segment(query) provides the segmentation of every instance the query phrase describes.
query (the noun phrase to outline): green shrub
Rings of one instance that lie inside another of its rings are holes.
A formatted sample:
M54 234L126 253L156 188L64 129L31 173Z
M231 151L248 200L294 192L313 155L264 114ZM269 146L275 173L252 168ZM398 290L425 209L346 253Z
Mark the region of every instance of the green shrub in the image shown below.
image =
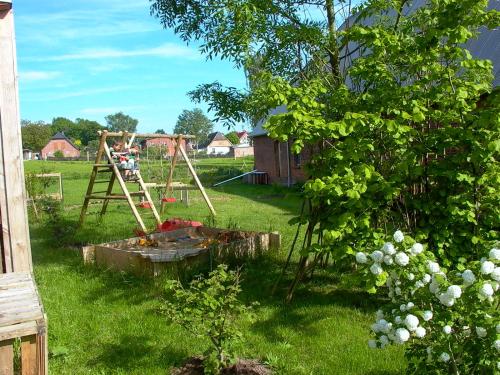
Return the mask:
M64 153L60 150L56 150L58 151L55 151L53 155L54 155L55 158L64 158Z
M172 294L170 299L165 306L168 317L174 322L180 325L189 332L196 336L208 339L211 345L207 351L204 361L205 374L219 374L220 370L234 361L234 344L242 335L236 324L243 318L250 316L250 307L245 306L242 302L238 300L238 296L241 291L239 272L229 271L227 265L220 265L209 274L207 278L199 277L190 282L189 288L184 288L178 280L168 280L166 290Z

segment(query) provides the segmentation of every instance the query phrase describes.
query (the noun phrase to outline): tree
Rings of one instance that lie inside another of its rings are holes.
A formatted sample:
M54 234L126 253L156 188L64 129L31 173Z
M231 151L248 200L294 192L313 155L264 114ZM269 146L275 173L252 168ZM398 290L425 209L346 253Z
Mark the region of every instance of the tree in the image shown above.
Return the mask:
M226 134L226 138L234 145L238 145L240 142L239 138L236 132L234 131Z
M116 132L122 131L126 131L132 133L136 132L137 127L138 123L138 120L131 117L127 115L122 112L118 112L118 113L106 116L105 118L109 131Z
M47 144L52 136L52 133L50 125L40 121L33 122L28 120L22 120L21 123L22 143L24 148L32 150L38 152Z
M179 116L176 125L174 129L174 133L179 134L192 135L196 137L196 141L195 144L197 145L204 142L208 139L208 135L212 132L213 128L213 124L209 118L205 115L201 109L196 108L192 110L184 110Z
M155 131L155 134L166 134L166 133L163 129L159 129Z
M165 28L172 28L186 42L199 42L202 46L200 51L209 58L218 57L232 61L238 68L244 68L248 72L249 86L259 85L259 72L268 72L272 75L281 77L289 81L319 72L329 72L328 77L332 85L340 82L339 43L335 17L343 18L349 16L352 9L351 1L341 0L272 0L266 1L244 0L222 0L215 5L211 0L152 0L151 12L157 17ZM247 101L250 91L239 90L233 87L225 87L218 82L201 85L189 94L194 101L205 101L209 103L209 110L215 112L216 119L230 125L250 119L262 118L266 113L261 113L260 108ZM324 13L324 20L317 16ZM330 65L330 69L325 69L325 65Z
M90 141L95 140L99 138L98 131L105 129L102 125L95 121L84 119L78 118L73 122L72 120L62 117L58 117L53 119L51 126L52 133L62 132L68 137L74 141L80 141L83 146L87 146Z

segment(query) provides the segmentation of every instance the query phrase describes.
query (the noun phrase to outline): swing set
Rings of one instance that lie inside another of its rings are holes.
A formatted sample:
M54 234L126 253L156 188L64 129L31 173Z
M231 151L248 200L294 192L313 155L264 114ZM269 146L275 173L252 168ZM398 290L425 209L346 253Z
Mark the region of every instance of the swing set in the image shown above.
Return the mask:
M172 195L174 190L181 190L195 189L199 190L212 215L217 215L208 196L197 175L182 144L183 140L191 139L195 136L187 135L152 134L140 134L124 132L117 132L99 131L100 139L99 147L96 155L96 159L91 172L88 188L85 197L80 216L79 225L83 224L87 210L91 200L102 200L103 204L99 214L100 218L105 214L110 200L126 200L134 216L142 231L146 233L147 229L132 197L141 197L152 212L158 226L163 224L149 192L148 188L158 188L162 190L161 209L162 214L166 203L176 202ZM166 184L150 183L145 183L139 170L136 169L133 180L127 180L122 173L112 155L110 148L107 143L107 139L118 139L128 150L136 139L152 139L154 138L163 138L170 139L175 146L175 151L170 163L170 167ZM188 185L173 181L174 171L179 157L183 158L194 181L196 186ZM136 183L140 186L138 191L130 191L126 183ZM93 191L96 184L107 184L107 189L100 191ZM112 193L115 182L119 184L122 194ZM106 172L110 178L97 178Z

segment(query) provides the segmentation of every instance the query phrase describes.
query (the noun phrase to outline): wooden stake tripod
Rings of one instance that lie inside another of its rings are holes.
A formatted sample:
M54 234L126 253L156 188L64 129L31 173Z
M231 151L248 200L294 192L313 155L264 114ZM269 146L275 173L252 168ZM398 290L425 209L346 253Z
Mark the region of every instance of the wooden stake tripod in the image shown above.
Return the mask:
M106 213L107 207L110 200L126 200L128 203L137 222L143 231L148 231L139 213L132 198L134 196L143 197L149 203L157 224L161 224L161 220L142 178L139 171L136 171L136 179L133 181L139 184L140 188L139 192L129 192L127 186L117 165L111 155L109 147L106 142L108 137L120 137L123 143L129 147L132 143L136 134L132 134L129 142L126 142L128 136L128 132L112 133L105 131L99 132L100 142L96 157L96 160L92 170L87 191L80 215L80 225L83 223L90 200L104 200L100 214L100 218ZM94 184L107 183L107 189L103 191L94 191ZM112 194L115 181L118 181L123 194ZM99 173L112 172L109 179L96 180ZM109 163L102 163L101 160L104 155Z

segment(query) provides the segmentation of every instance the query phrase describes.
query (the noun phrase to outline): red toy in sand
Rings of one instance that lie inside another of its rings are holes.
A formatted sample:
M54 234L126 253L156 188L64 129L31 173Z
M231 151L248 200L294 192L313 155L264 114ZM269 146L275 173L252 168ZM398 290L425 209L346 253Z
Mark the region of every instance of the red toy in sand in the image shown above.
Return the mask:
M167 220L157 227L158 232L166 232L184 228L193 227L199 227L204 225L200 222L195 221L183 220L178 218L175 218Z

